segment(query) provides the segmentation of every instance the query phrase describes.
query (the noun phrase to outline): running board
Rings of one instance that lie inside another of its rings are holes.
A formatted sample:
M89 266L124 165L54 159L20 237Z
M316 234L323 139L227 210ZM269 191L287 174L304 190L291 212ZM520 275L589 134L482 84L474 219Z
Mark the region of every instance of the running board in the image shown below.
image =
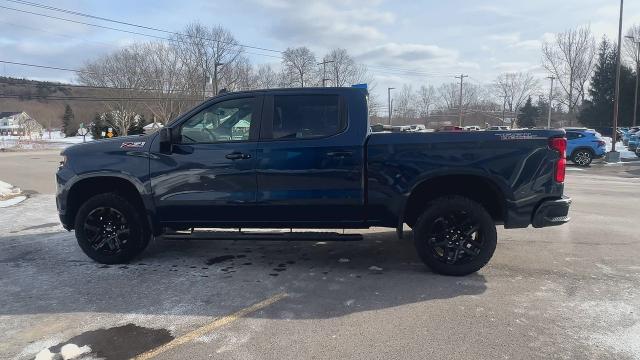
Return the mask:
M199 229L192 229L190 230L180 231L164 233L161 237L164 239L175 240L244 240L277 241L359 241L363 240L363 235L352 233L323 232L307 231L303 232L299 231L245 231L241 230L237 231L223 231Z

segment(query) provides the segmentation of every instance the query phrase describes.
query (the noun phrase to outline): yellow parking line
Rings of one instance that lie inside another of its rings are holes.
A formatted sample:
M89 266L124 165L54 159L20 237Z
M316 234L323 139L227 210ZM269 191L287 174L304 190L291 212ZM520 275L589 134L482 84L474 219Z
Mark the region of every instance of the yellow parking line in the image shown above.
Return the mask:
M287 296L287 293L280 293L262 301L240 310L232 314L217 319L212 322L201 327L176 338L168 343L139 355L134 360L146 360L151 359L162 353L194 340L237 320L249 314L262 309L271 305Z

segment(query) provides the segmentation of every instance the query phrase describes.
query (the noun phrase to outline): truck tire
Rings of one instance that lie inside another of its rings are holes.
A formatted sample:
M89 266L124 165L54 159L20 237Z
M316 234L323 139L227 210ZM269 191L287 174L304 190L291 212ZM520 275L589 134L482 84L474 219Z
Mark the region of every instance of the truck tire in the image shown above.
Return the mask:
M575 164L582 167L586 167L590 165L592 161L594 156L592 151L588 149L578 149L573 152L573 153L571 157L571 161Z
M141 253L147 246L151 237L149 228L144 219L143 213L127 200L118 194L112 193L106 193L93 196L80 206L75 219L75 231L77 242L85 254L97 262L105 264L114 264L125 263L131 260Z
M466 197L453 195L439 198L429 203L424 211L417 221L414 230L414 240L418 255L425 264L434 272L445 275L462 276L476 272L486 265L491 258L496 248L497 236L495 225L492 218L482 205Z

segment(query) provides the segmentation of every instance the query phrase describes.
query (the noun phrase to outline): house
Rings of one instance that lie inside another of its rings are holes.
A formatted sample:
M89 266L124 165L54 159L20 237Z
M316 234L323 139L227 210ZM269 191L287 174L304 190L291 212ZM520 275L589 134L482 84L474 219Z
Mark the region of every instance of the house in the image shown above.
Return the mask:
M5 136L9 135L18 136L26 136L38 135L43 132L43 127L25 112L15 111L11 111L7 112L0 112L0 136Z

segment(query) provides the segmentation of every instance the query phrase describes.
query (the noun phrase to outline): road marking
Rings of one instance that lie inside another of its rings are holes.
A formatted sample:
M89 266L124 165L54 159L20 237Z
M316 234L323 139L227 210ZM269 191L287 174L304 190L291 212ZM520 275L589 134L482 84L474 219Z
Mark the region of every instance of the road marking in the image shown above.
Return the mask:
M210 323L176 338L168 343L139 355L134 358L136 360L146 360L151 359L167 351L194 340L216 330L237 320L249 314L267 307L287 297L287 293L280 293L271 297L234 313L217 319Z

